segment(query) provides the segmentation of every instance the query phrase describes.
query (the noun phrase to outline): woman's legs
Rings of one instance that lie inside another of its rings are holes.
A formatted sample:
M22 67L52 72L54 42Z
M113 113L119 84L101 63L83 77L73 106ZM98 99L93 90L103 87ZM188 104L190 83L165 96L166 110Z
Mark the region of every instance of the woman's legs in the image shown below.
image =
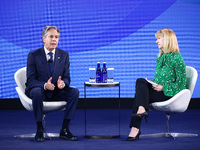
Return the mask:
M149 92L149 85L147 81L146 83L146 80L142 78L138 78L136 82L135 95L135 99L133 103L133 110L130 125L128 126L132 129L131 130L129 134L129 137L136 137L139 133L142 118L140 116L134 115L137 114L141 114L145 112L146 111L145 106L148 110L148 106ZM128 137L127 141L129 139Z
M140 128L142 118L141 115L134 115L137 114L142 114L146 112L149 108L149 104L153 102L164 101L170 98L170 97L165 96L163 92L158 92L153 89L151 84L148 83L145 79L141 78L138 78L136 82L136 86L135 99L133 105L133 111L131 120L130 125L131 130L129 134L129 137L134 137L138 135Z
M136 115L133 115L134 114L141 114L145 112L147 108L148 111L149 105L149 88L151 88L151 86L145 79L141 78L139 78L139 80L138 78L136 82L135 95L135 99L133 103L133 108L132 116L130 124L130 127L134 127L138 129L140 129L141 119L137 118Z

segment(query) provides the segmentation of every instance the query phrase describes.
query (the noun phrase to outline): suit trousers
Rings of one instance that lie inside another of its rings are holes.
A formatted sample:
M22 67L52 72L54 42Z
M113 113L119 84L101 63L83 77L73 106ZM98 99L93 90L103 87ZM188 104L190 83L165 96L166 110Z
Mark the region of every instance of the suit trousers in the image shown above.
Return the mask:
M139 106L143 106L146 110L147 112L149 109L149 104L154 102L158 102L165 101L171 98L172 97L165 96L163 91L158 92L152 88L152 85L143 78L138 78L136 82L135 92L135 96L133 104L133 110L132 114L136 114ZM139 129L140 129L141 121L142 118L138 117L135 116L137 115L132 115L130 125L130 129L131 127L135 127Z
M36 122L42 122L43 114L43 101L67 101L67 104L64 113L64 119L73 119L78 102L79 96L79 91L77 88L65 87L66 88L59 90L61 89L56 88L53 92L51 97L49 99L48 91L43 89L44 88L37 87L30 90L29 96L32 100L33 109Z

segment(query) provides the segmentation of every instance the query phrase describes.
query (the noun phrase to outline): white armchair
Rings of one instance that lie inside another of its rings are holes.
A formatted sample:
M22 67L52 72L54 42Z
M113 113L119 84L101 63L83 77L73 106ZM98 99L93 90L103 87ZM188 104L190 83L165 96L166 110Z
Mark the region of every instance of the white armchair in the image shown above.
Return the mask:
M174 96L168 100L163 102L157 102L150 104L150 109L154 111L157 111L166 113L167 123L167 129L166 133L160 133L144 135L141 135L141 137L171 137L175 139L177 137L189 137L198 136L198 134L184 133L170 133L169 128L169 126L170 114L175 113L181 113L185 111L188 107L193 91L194 90L198 75L197 71L193 67L187 66L186 67L187 84L186 85L187 87L188 88L181 91Z
M17 85L16 90L19 96L20 100L22 104L25 108L25 109L29 111L33 111L32 102L32 100L28 97L25 94L25 90L26 76L26 67L20 69L15 73L14 77ZM43 108L44 112L43 117L43 125L45 128L45 114L51 112L59 111L64 109L67 103L68 102L62 101L57 101L53 102L43 102ZM50 140L50 137L57 137L60 135L57 133L46 133L45 131L45 138L49 138ZM16 138L22 138L33 137L36 135L34 134L29 134L25 135L19 135L13 136ZM45 130L46 132L46 129Z

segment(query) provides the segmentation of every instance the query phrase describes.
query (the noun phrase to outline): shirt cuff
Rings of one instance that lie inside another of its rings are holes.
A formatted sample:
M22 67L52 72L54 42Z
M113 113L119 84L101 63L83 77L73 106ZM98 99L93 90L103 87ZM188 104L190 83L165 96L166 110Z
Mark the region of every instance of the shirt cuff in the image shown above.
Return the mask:
M64 82L63 90L66 84Z
M45 88L46 84L45 82L44 86L44 90L46 90L46 86Z

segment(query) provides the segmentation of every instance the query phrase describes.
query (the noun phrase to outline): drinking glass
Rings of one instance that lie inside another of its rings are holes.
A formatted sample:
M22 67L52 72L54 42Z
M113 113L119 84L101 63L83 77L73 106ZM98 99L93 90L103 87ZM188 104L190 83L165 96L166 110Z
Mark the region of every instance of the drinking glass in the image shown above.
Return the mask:
M96 69L94 68L89 68L89 82L91 83L95 83L96 71Z
M107 71L107 82L109 83L113 83L114 81L114 68L108 68Z

